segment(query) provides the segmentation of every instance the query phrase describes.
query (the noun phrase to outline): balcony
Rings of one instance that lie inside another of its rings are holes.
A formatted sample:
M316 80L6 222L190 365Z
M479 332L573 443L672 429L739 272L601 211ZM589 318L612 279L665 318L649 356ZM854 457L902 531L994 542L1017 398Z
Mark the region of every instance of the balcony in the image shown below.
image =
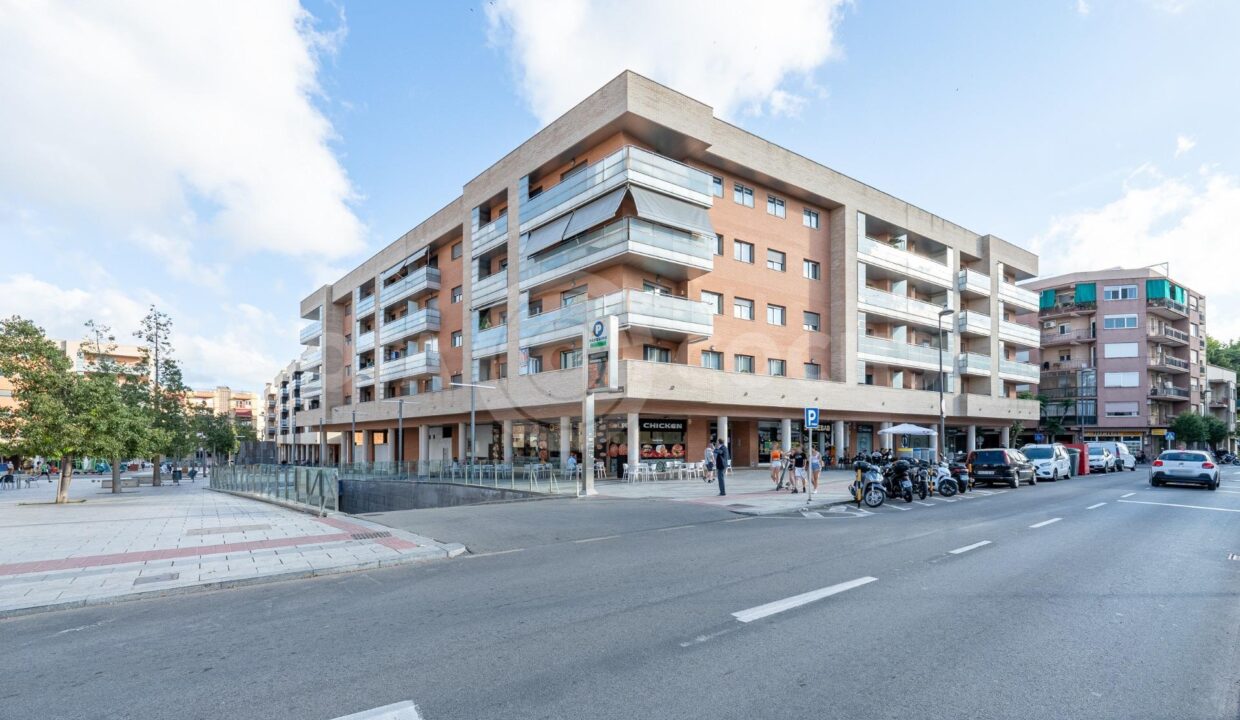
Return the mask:
M957 372L962 375L966 375L988 377L991 375L991 357L975 353L961 353L957 358Z
M1040 341L1040 331L1036 328L1008 321L1000 320L999 325L999 338L1007 343L1027 348L1038 348Z
M373 312L375 305L375 293L359 298L356 303L354 310L354 314L355 318L363 317Z
M323 326L321 321L313 321L302 328L299 335L300 344L305 345L309 345L318 341L322 334Z
M537 315L522 317L520 328L521 347L531 347L582 336L587 321L603 316L616 315L621 329L641 328L660 338L679 341L708 337L713 333L714 309L707 303L664 294L627 289Z
M1150 387L1149 394L1151 398L1170 400L1176 402L1189 400L1190 395L1190 391L1185 388L1176 387L1171 385L1154 385Z
M507 325L505 324L482 330L478 330L473 333L471 350L474 358L499 354L505 352L507 348Z
M1084 386L1059 387L1047 388L1039 387L1038 394L1045 397L1050 401L1063 400L1088 399L1097 397L1097 389L1094 385Z
M381 305L386 307L400 300L416 298L424 293L438 291L440 287L440 273L438 268L425 266L411 272L405 277L391 284L384 286L379 293Z
M1148 365L1150 369L1170 373L1186 373L1190 372L1190 363L1186 360L1164 354L1153 354L1148 359Z
M431 351L425 351L408 355L392 360L384 360L378 377L381 382L387 382L395 379L433 375L439 373L439 353Z
M322 364L322 349L317 347L313 347L301 353L300 360L300 369L307 370L316 367Z
M373 349L375 344L375 330L368 331L359 333L356 337L355 348L355 352L359 354Z
M999 359L999 374L1002 378L1018 382L1031 383L1037 383L1040 378L1040 370L1037 365L1029 363L1004 359Z
M472 236L472 256L476 258L487 252L500 247L506 242L508 233L508 215L504 214L477 229Z
M1011 283L1001 282L999 286L999 299L1008 304L1033 312L1039 311L1039 295L1033 291L1023 288Z
M475 309L484 308L505 301L507 297L508 279L508 269L506 268L483 278L474 277L471 287L471 307Z
M1183 331L1176 329L1165 323L1147 326L1147 333L1148 337L1154 340L1168 345L1185 346L1189 344L1190 338L1189 334Z
M954 285L953 273L947 265L925 256L912 253L866 237L860 237L858 241L858 258L863 262L912 278L917 279L942 287L951 289Z
M1093 342L1097 340L1089 328L1081 328L1079 329L1072 329L1065 331L1047 332L1041 333L1041 346L1046 347L1065 345L1076 345Z
M991 294L991 286L990 277L983 273L968 269L961 269L957 276L957 290L963 293L979 297L989 297Z
M655 224L636 218L625 218L587 233L549 253L523 260L520 275L520 290L524 292L586 270L594 271L611 265L622 264L636 265L652 274L671 280L685 280L697 277L713 269L713 251L705 237Z
M907 343L869 336L858 337L858 360L880 364L922 368L936 371L940 369L940 353L938 347L912 345ZM949 349L943 349L942 357L944 368L950 371L951 354Z
M958 332L963 335L987 337L991 334L991 317L974 311L963 311L958 315L956 326Z
M523 202L520 208L520 232L524 233L536 226L628 182L642 186L709 207L713 201L711 175L660 155L630 146L622 149Z
M1064 317L1078 317L1094 313L1097 308L1095 301L1077 302L1073 300L1061 300L1046 308L1039 309L1039 318L1050 319Z
M1147 300L1147 312L1167 319L1176 320L1182 319L1188 317L1188 308L1183 304L1172 300L1168 298L1151 298Z
M440 328L440 314L438 310L429 308L425 308L409 313L403 317L386 323L380 327L380 342L386 345L407 337L411 337L426 332L438 332Z
M313 397L321 394L323 386L321 377L317 377L311 380L303 382L301 386L301 393L302 397Z
M938 328L939 312L943 310L942 306L895 294L871 287L864 287L859 290L858 301L858 311L893 318L902 322L919 324L934 328ZM950 319L945 327L950 330Z

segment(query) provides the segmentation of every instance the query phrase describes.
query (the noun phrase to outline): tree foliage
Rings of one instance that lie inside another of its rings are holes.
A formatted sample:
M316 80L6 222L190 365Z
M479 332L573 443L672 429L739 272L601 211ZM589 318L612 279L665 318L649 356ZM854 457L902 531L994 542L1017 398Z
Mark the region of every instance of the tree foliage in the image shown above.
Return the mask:
M1240 372L1240 339L1234 339L1225 343L1207 335L1206 341L1207 363Z
M1204 442L1208 440L1208 436L1206 422L1202 416L1196 413L1184 412L1172 418L1169 424L1169 429L1175 433L1175 440L1186 444Z
M181 458L191 452L195 445L190 415L183 402L187 390L179 363L175 358L171 338L172 322L169 316L152 305L134 335L142 342L143 359L139 370L148 383L149 404L155 436L155 457L154 484L160 484L159 463L163 456Z
M1204 426L1204 441L1208 442L1211 447L1217 447L1225 441L1229 436L1230 432L1226 423L1222 420L1212 415L1205 415L1202 417Z

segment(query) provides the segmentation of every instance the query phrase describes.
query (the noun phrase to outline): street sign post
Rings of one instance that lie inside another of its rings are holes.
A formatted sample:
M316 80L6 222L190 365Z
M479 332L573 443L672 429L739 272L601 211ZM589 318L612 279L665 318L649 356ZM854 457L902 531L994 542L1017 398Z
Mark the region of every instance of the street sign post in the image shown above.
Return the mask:
M819 428L819 408L804 408L804 427L807 429L815 429Z

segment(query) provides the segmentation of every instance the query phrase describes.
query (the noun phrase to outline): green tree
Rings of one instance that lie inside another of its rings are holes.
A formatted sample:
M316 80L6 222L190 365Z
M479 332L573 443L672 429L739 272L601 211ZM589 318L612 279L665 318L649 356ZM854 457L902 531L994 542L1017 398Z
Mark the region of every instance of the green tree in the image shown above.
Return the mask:
M1202 418L1204 423L1205 441L1208 442L1211 448L1216 448L1228 438L1230 434L1226 423L1222 420L1212 415L1204 415Z
M94 452L110 461L112 477L112 493L121 492L120 482L121 464L125 459L151 456L163 436L154 429L154 419L150 410L150 397L139 369L128 367L116 361L113 355L116 347L110 327L91 320L86 323L87 335L84 346L89 348L95 359L88 376L84 381L91 390L94 426L91 445Z
M163 457L182 458L194 448L190 418L184 400L188 389L184 383L180 365L175 359L171 338L172 322L169 316L152 305L134 335L143 342L143 362L138 370L147 378L153 427L157 431L154 457L153 485L162 485L160 469Z
M1240 340L1232 340L1224 343L1213 337L1206 336L1207 363L1230 369L1234 371L1240 371Z
M1190 412L1184 412L1175 416L1169 423L1169 429L1174 432L1176 441L1188 444L1203 442L1208 439L1206 424L1201 415Z
M196 412L193 419L194 433L200 447L210 452L219 464L221 455L226 460L231 453L235 452L238 446L237 432L232 421L227 415L216 415L205 409L200 408Z

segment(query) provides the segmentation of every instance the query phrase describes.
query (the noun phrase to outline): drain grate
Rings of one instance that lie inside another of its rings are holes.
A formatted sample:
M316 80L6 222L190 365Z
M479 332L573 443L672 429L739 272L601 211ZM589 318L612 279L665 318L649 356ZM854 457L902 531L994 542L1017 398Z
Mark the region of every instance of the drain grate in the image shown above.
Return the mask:
M377 531L373 532L354 533L350 535L351 539L356 540L364 540L386 538L392 536L391 532L383 531Z

